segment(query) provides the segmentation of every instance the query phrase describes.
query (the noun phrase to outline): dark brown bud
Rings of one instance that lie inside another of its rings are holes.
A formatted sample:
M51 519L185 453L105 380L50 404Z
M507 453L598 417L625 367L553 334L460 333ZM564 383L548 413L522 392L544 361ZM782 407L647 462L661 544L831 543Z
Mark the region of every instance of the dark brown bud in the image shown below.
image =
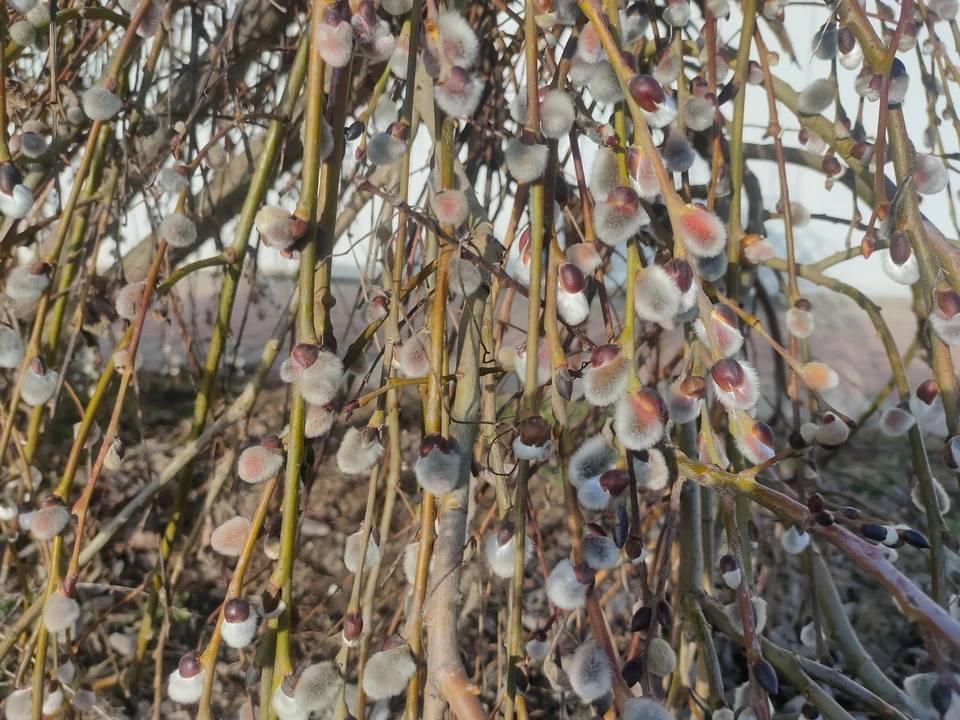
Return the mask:
M722 358L713 364L710 371L712 379L718 387L725 391L729 392L742 387L746 381L746 377L742 367L738 361L732 358Z
M621 674L625 683L629 687L633 687L641 682L643 675L643 665L641 659L635 658L626 662L621 670Z
M695 75L690 82L690 90L691 94L697 97L702 97L709 92L709 83L702 75Z
M679 392L688 397L702 399L706 393L706 380L701 376L694 375L686 378L680 383Z
M759 542L760 536L759 528L754 520L748 520L748 533L750 541L755 543Z
M809 301L805 298L799 298L794 304L795 308L802 311L807 312L811 311L812 307Z
M607 344L597 347L593 352L591 358L591 365L595 368L603 367L617 360L621 357L623 350L621 345L617 344Z
M644 546L641 538L631 535L625 544L626 555L632 560L636 560L642 556L644 552Z
M916 396L925 404L929 405L933 403L939 394L939 384L935 378L931 378L918 385L916 392Z
M807 443L799 429L794 429L788 436L788 443L790 447L796 450L800 450L809 447Z
M576 294L584 291L585 285L585 279L583 273L577 266L570 263L562 263L558 269L558 280L560 288L569 294Z
M722 573L726 574L738 570L739 566L735 556L728 554L724 554L719 561L719 567Z
M801 144L805 145L809 141L811 134L810 128L806 126L802 126L798 133L798 140Z
M770 695L775 695L778 691L778 679L775 671L770 663L761 657L754 664L752 669L754 676L761 688Z
M345 616L343 624L343 633L344 637L349 643L359 639L363 628L363 621L359 612L355 611L351 611Z
M814 706L809 703L805 703L801 708L801 716L806 720L815 720L820 717L820 713L818 709Z
M573 380L569 368L564 365L556 370L554 381L554 386L559 396L565 401L569 402L572 397L572 384Z
M286 675L282 678L280 686L283 693L288 697L293 698L299 679L299 674L292 672Z
M860 515L860 511L856 508L847 506L849 507L844 507L841 511L842 516L849 520L855 520L859 519Z
M958 466L955 460L952 445L952 439L950 439L942 446L941 451L942 457L944 462L948 468L956 470Z
M902 540L907 544L920 549L930 549L931 547L926 537L918 531L913 529L900 529L898 532Z
M358 139L362 134L364 129L364 125L362 121L357 120L348 126L345 133L345 139L349 142Z
M0 164L0 192L8 196L12 195L16 185L22 184L22 177L19 170L14 163L10 161Z
M685 294L692 287L694 276L693 271L689 263L684 258L677 258L663 265L664 270L674 281L681 292Z
M202 670L202 666L200 660L200 652L192 652L183 656L180 660L178 666L179 673L182 678L188 679L198 676Z
M658 601L656 608L656 615L658 623L665 633L669 633L672 627L673 621L673 613L670 605L664 600L662 599Z
M498 547L504 547L512 540L516 532L515 524L509 520L504 520L501 524L497 536Z
M265 448L272 449L282 449L283 445L281 439L276 435L268 435L261 440L260 445Z
M853 31L847 26L843 26L838 29L837 38L839 52L845 55L853 51L856 45L856 40Z
M309 368L317 361L319 354L319 349L316 345L304 343L299 343L293 350L291 354L291 358L304 369Z
M243 623L249 618L250 612L250 606L248 602L241 598L233 598L226 602L223 613L225 621L234 624Z
M31 371L38 375L42 376L46 374L47 370L47 366L43 357L37 354L32 360L30 366Z
M902 229L898 229L892 234L889 248L890 258L896 265L901 266L908 261L912 254L908 233Z
M539 415L533 415L523 418L520 422L518 428L521 443L529 447L538 447L543 445L552 438L552 428L550 424L546 419Z
M268 585L262 596L261 603L266 614L274 613L279 605L280 599L280 588L270 585Z
M870 522L861 524L860 531L865 538L878 542L883 542L887 536L887 530L884 526L874 523L868 523Z
M634 614L631 620L631 632L644 632L649 628L653 615L653 610L648 604L639 608Z
M567 206L569 199L569 188L562 174L557 172L554 188L554 198L561 208L565 208Z
M808 497L807 502L807 506L810 512L814 513L818 512L824 508L824 501L822 495L815 493Z
M953 691L949 679L938 679L931 689L930 694L930 698L931 704L942 717L947 715L952 702Z
M600 476L599 481L600 486L612 496L616 496L622 494L629 484L629 475L627 471L622 469L614 469L605 472Z
M835 521L834 515L829 511L823 509L814 514L814 518L817 524L826 527L833 525Z
M450 451L448 440L438 433L430 433L423 438L420 448L420 457L426 457L434 448L438 449L444 454L448 454Z
M658 108L666 102L666 97L662 87L658 81L651 76L647 75L634 75L630 80L628 84L628 90L632 98L642 109L648 112L656 112Z
M383 644L382 650L386 651L399 648L405 646L406 642L400 634L392 634Z
M840 161L834 156L826 156L822 162L822 169L828 177L835 177L840 175L843 171Z
M573 566L574 575L579 583L592 587L594 585L596 577L595 571L586 564L579 564Z

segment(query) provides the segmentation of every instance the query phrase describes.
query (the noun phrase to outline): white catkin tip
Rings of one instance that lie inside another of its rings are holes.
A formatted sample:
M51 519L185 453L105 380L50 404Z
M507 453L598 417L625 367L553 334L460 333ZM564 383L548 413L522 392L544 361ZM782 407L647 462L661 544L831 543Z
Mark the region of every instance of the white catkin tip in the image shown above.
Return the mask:
M66 597L59 590L52 593L44 606L43 615L45 625L51 633L60 633L73 625L80 616L80 605L75 599Z
M831 79L817 79L808 85L799 95L797 99L797 105L799 113L807 115L818 114L826 110L833 102L836 89L835 82Z
M568 472L570 479L570 484L577 488L589 479L614 468L620 456L616 448L611 445L603 435L596 435L583 441L571 457Z
M344 548L344 564L349 572L356 572L359 564L360 558L362 535L362 529L347 537ZM371 534L368 538L366 549L364 555L364 570L371 570L379 561L381 554L381 549L379 545Z
M550 573L546 582L546 592L551 601L559 608L566 610L574 610L583 606L585 602L588 586L580 583L575 574L571 563L567 560L561 560Z
M613 672L609 659L601 646L594 640L589 640L581 645L576 651L573 657L568 675L573 691L585 702L593 702L607 693L612 686Z
M663 677L671 674L676 666L677 658L676 653L671 646L665 639L659 637L652 640L648 649L648 660L650 672L656 675Z
M227 520L218 526L211 535L210 545L215 552L230 557L240 556L250 528L250 521L241 516L236 516Z
M409 680L417 667L406 645L374 654L370 657L364 670L363 683L364 692L372 699L377 700L396 696L405 692Z
M100 121L105 121L109 120L119 113L123 107L123 101L111 91L101 87L91 87L84 93L82 102L84 111L91 120Z
M198 235L196 224L183 213L173 213L163 218L159 230L160 236L171 246L179 249L190 247L196 242Z
M656 700L648 698L629 698L624 704L624 711L623 720L675 720L674 716L661 704ZM715 719L719 718L716 712L712 715Z
M33 407L45 404L52 398L57 386L59 378L58 372L49 368L39 375L32 367L24 374L21 385L21 399L27 404Z
M203 671L191 678L183 678L178 668L170 674L167 685L168 693L170 699L182 704L193 704L199 701L203 691Z
M339 691L343 681L333 662L325 661L310 666L303 670L298 681L294 695L294 699L299 709L305 713L314 713L322 715L331 711L336 702Z
M24 357L24 346L21 338L19 334L14 328L0 323L0 368L14 368L20 365Z

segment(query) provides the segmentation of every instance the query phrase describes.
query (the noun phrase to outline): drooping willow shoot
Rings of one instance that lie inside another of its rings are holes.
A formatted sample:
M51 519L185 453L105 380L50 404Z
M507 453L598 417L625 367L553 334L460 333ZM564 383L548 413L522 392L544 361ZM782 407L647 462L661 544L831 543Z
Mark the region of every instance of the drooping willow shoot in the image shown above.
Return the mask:
M960 228L955 201L960 43L956 0L800 2L740 0L510 0L475 4L437 0L287 0L50 2L7 0L0 11L0 477L1 703L7 720L53 717L442 718L604 717L639 720L759 718L960 717L960 545L951 513L960 476L960 396L952 349L960 345ZM863 287L875 277L911 296L909 311L885 312ZM830 328L868 324L867 344Z

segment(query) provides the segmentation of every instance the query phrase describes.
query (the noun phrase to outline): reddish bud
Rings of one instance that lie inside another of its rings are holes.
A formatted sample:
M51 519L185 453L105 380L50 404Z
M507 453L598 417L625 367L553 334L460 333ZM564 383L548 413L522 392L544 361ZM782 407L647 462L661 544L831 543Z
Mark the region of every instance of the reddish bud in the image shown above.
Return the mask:
M667 101L662 87L656 79L648 75L634 75L630 80L628 84L628 91L635 102L644 110L648 112L655 112Z

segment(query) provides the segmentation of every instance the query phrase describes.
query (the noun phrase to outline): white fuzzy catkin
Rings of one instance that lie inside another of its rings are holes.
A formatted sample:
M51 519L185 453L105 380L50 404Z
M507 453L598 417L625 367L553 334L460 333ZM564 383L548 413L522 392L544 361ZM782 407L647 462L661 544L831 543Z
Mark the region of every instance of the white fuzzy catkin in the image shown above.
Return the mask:
M755 622L754 624L756 633L761 634L766 626L767 616L767 604L765 600L759 597L754 597L752 601ZM723 611L734 627L735 630L742 635L743 631L742 619L738 602L735 601L724 606Z
M240 479L247 483L256 484L264 482L278 474L284 462L284 455L282 450L263 447L258 445L247 448L243 451L238 459L237 468Z
M4 703L4 710L7 720L31 720L33 716L32 711L33 706L32 701L32 688L23 688L14 691L9 694Z
M583 538L582 545L585 563L595 570L603 570L615 567L619 559L620 551L612 539L602 535L594 535L590 534Z
M7 325L0 323L0 368L12 368L19 367L22 362L25 355L24 346L20 334L13 328Z
M246 647L253 641L259 622L259 618L253 608L250 608L250 613L246 620L239 622L230 622L225 619L221 626L221 631L224 642L231 648L238 649Z
M572 688L582 701L589 703L599 699L609 691L612 685L613 675L613 670L605 651L596 641L591 639L581 645L576 651L573 657L568 675Z
M108 121L120 112L123 107L123 102L116 94L105 88L94 86L84 92L82 101L84 113L93 121Z
M159 228L159 234L171 247L182 249L192 246L198 238L198 233L196 225L189 217L182 213L173 213L164 217Z
M406 144L404 140L395 137L388 133L384 132L373 135L367 143L366 156L371 165L391 165L400 161L406 152Z
M33 274L30 265L24 265L13 268L9 273L4 288L5 294L13 300L20 301L34 301L39 299L50 284L50 279L47 273Z
M798 555L804 551L809 545L810 541L810 535L796 526L792 526L781 535L781 544L785 552L792 555Z
M315 713L320 716L331 711L336 702L343 681L333 661L324 661L309 666L301 672L294 694L294 699L299 709L305 713Z
M624 353L619 358L601 367L596 367L590 364L583 370L583 389L585 399L592 405L599 407L605 407L616 403L625 393L629 377L629 366Z
M475 263L461 257L452 257L448 264L448 279L450 291L455 295L470 296L478 290L486 278L486 273L479 267Z
M0 191L0 212L9 217L15 219L21 219L25 218L32 208L34 203L33 191L24 184L19 184L14 187L12 195L8 196Z
M624 709L623 720L675 720L675 718L665 707L656 700L649 698L639 698L633 697L626 700L624 704ZM722 720L715 711L713 715L714 720Z
M240 555L250 529L251 522L242 516L234 516L216 527L211 536L210 545L215 552L228 557L236 557Z
M178 193L189 186L189 181L188 177L175 169L170 167L165 167L159 170L155 180L155 185L161 192L171 194Z
M638 486L649 491L661 491L665 489L669 479L669 470L664 455L660 450L650 449L647 453L647 459L645 463L636 456L634 458L634 468Z
M368 660L363 674L363 689L369 698L376 700L397 696L405 692L408 682L417 667L406 645L373 654Z
M48 368L40 375L31 366L23 376L21 386L21 399L27 404L33 407L43 405L51 399L56 389L59 378L58 371Z
M818 114L826 110L833 102L836 89L835 80L825 78L815 80L806 87L799 95L797 99L797 105L799 113L807 115Z
M578 488L587 480L615 467L619 457L619 453L603 436L598 434L583 441L570 459L568 470L569 481L574 488Z
M353 427L348 429L344 435L337 453L337 463L342 472L349 475L356 475L363 474L375 465L383 455L384 449L378 438L368 442L364 440L358 428Z
M440 448L434 446L426 456L421 456L415 464L414 469L418 483L427 491L436 496L440 496L453 491L459 483L461 460L460 454L452 450L446 453L442 452Z
M660 265L652 264L643 269L635 285L635 311L638 317L647 321L663 325L671 321L680 311L682 294L676 283Z
M71 627L78 620L80 613L80 605L75 599L67 597L58 590L51 593L44 606L43 613L44 624L51 633L58 634Z
M353 573L356 572L359 565L362 535L362 529L347 537L344 548L344 563L349 572ZM372 533L368 539L366 550L364 554L364 570L370 570L376 565L380 558L381 554L381 549L379 544L375 542Z
M663 677L671 674L676 666L677 658L676 653L668 642L660 636L652 640L648 649L648 660L650 673Z
M184 678L180 673L179 668L171 673L168 678L167 688L170 699L182 704L192 704L198 702L202 694L204 681L203 682L204 672L201 672L193 678Z
M530 183L543 176L548 156L548 149L546 145L538 144L526 144L521 138L512 138L507 145L505 155L507 170L514 179L521 183Z
M880 427L884 434L890 437L897 437L905 435L917 422L911 413L899 407L892 407L884 410L880 419Z
M437 104L445 113L453 117L468 118L474 114L479 103L483 90L483 83L478 80L476 76L471 75L462 87L454 85L455 89L451 89L449 83L440 82L434 86L434 97Z
M541 129L545 137L552 139L559 139L568 135L576 119L576 106L567 92L560 90L550 90L540 105L541 123Z
M546 591L549 598L558 608L565 610L573 610L583 607L589 587L580 583L569 560L561 560L550 573L546 581Z

